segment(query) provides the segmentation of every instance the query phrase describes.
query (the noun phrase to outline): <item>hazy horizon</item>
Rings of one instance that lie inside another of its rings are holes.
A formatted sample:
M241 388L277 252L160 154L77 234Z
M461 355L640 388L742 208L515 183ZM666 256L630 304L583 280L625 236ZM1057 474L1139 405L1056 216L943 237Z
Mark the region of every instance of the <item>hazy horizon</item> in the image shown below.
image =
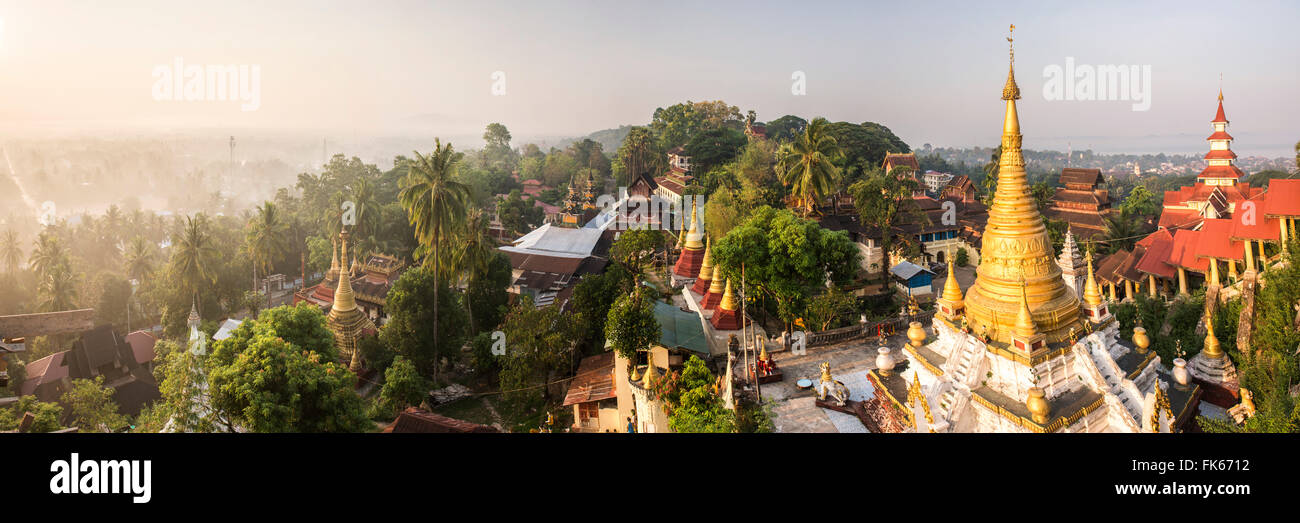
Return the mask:
M516 145L581 136L599 130L649 122L654 109L689 100L724 100L767 121L787 114L886 125L913 147L991 146L997 143L1002 107L999 97L1007 66L1007 24L1015 23L1017 78L1024 94L1019 111L1028 149L1126 153L1188 153L1205 150L1222 72L1225 106L1240 155L1287 156L1300 133L1293 89L1300 79L1300 37L1288 25L1300 15L1297 5L1270 1L1229 7L1211 3L970 6L958 3L894 4L672 3L650 6L618 6L569 2L554 5L469 2L230 2L218 8L161 2L91 2L0 3L0 133L9 138L66 136L149 137L197 133L258 135L359 142L388 138L431 140L435 136L454 139L471 149L487 122L502 122L514 133ZM1045 67L1064 64L1068 58L1079 64L1150 66L1150 110L1134 112L1127 101L1052 101L1043 94ZM238 101L159 101L154 93L156 68L177 61L197 66L254 65L260 69L257 110L243 111ZM792 73L806 75L806 96L791 95ZM504 95L493 95L497 71L504 73Z

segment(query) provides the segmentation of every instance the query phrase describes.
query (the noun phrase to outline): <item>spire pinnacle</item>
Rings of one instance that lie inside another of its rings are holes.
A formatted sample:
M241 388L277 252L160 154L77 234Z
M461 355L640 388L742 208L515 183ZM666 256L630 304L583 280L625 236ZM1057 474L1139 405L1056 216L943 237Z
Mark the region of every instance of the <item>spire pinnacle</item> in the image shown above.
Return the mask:
M331 311L346 312L357 309L354 293L350 283L350 270L341 269L338 275L339 279L334 296L334 300ZM344 261L341 263L346 264L348 256L348 245L349 233L345 228L340 234L341 253Z
M1015 335L1031 338L1037 334L1037 328L1032 318L1032 315L1028 305L1027 293L1025 284L1022 277L1021 284L1021 295L1020 306L1017 319L1015 326Z
M1094 274L1091 250L1086 254L1086 259L1088 268L1084 294L1084 300L1087 305L1095 307L1101 305L1102 301L1099 285L1098 285Z
M943 291L942 298L947 301L953 304L954 307L959 307L962 302L962 294L959 284L956 280L952 256L948 256L948 272Z
M1013 37L1009 35L1014 31L1014 24L1011 24L1008 39L1009 45L1009 53L1010 57L1009 66L1008 78L1003 90L1002 100L1010 101L1020 99L1020 91L1015 81L1014 72L1014 54Z

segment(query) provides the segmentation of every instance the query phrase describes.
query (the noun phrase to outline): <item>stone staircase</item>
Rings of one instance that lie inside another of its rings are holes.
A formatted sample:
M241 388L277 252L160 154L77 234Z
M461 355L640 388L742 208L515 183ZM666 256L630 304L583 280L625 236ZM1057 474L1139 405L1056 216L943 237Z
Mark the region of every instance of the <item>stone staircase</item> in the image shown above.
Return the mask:
M1111 392L1119 399L1125 408L1132 416L1137 417L1141 415L1143 408L1143 396L1132 381L1127 379L1125 374L1118 366L1114 360L1104 348L1097 348L1090 342L1087 349L1095 368L1101 376Z
M946 382L948 385L941 395L939 413L942 418L952 423L957 416L969 401L969 391L972 386L972 382L978 382L979 378L976 374L984 351L981 345L974 343L968 338L962 337L952 352L952 356L945 368L951 381Z

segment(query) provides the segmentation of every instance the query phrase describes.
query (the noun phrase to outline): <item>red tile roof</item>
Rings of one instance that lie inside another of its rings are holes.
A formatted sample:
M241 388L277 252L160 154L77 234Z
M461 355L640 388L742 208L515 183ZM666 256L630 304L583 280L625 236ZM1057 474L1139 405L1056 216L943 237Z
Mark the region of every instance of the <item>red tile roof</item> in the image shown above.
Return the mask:
M1138 242L1138 246L1145 243L1146 251L1136 266L1139 271L1165 278L1173 278L1177 276L1175 268L1170 265L1168 261L1173 247L1173 237L1168 230L1160 229Z
M145 364L152 361L155 357L155 347L157 340L151 333L144 331L136 331L127 335L125 339L131 347L137 363L141 364Z
M1278 224L1278 219L1263 217L1261 212L1256 212L1256 218L1253 224L1244 224L1241 220L1245 217L1244 213L1240 218L1236 217L1232 220L1233 224L1231 236L1234 239L1242 239L1259 240L1275 242L1280 241L1280 230Z
M1196 256L1207 257L1224 260L1230 259L1239 260L1244 260L1244 252L1240 241L1232 241L1231 236L1234 220L1230 219L1207 219L1200 230L1199 243L1197 247Z
M1227 133L1222 131L1217 131L1207 138L1207 141L1220 140L1231 140L1234 138Z
M1222 99L1220 99L1218 105L1217 111L1214 120L1210 123L1228 123L1225 113L1223 108Z
M1207 160L1218 159L1236 159L1238 156L1230 150L1211 150L1203 157Z
M1263 211L1266 216L1280 216L1295 217L1300 216L1300 179L1275 179L1270 182L1268 191L1264 197Z
M1196 253L1200 239L1200 231L1181 229L1175 232L1173 246L1170 256L1169 263L1195 271L1204 273L1208 268L1208 259L1197 257Z
M1181 229L1192 228L1199 224L1203 218L1199 213L1193 210L1173 210L1167 209L1162 212L1157 226L1162 228L1175 229Z
M1212 165L1207 167L1197 176L1201 178L1239 178L1246 175L1241 170L1234 165L1223 166L1217 165Z

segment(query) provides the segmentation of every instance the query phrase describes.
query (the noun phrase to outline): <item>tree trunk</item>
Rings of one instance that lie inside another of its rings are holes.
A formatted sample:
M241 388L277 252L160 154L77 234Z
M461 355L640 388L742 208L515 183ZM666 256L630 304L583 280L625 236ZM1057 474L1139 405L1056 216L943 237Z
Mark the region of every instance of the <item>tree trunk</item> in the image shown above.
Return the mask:
M434 227L433 242L434 272L434 298L433 311L434 315L433 322L434 364L433 377L434 387L438 386L438 376L440 368L438 328L439 303L439 267L438 244L440 228L440 224L435 223Z

